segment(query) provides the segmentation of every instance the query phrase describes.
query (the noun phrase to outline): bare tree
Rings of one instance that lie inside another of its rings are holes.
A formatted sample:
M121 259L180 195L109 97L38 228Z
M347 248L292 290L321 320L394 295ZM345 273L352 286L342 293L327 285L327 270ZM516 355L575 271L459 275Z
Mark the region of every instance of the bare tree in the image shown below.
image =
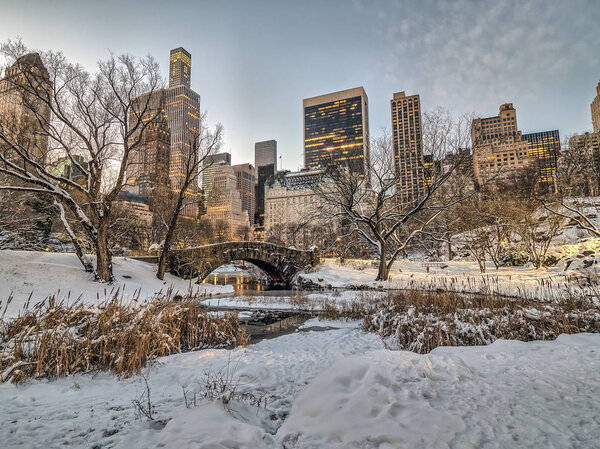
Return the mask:
M600 170L597 153L600 143L597 134L589 133L579 135L568 136L563 144L563 150L558 160L557 181L558 190L562 195L569 196L594 196L598 195L599 188Z
M184 160L182 171L183 175L181 187L176 194L173 206L166 222L168 223L159 259L157 274L156 275L158 279L164 279L164 275L168 259L178 223L183 209L191 202L196 202L200 201L191 194L191 188L194 183L198 183L199 176L203 171L205 167L203 163L209 155L213 154L217 151L221 144L223 133L223 126L218 123L214 129L209 128L206 123L206 112L200 118L199 132L195 135L190 143L191 152Z
M85 270L94 271L97 280L112 281L112 257L109 247L109 228L111 223L113 204L125 183L130 152L139 147L143 129L151 122L138 120L130 124L130 115L141 117L147 115L148 103L142 104L140 110L132 108L134 99L144 93L153 91L163 85L158 64L152 57L138 58L130 55L110 56L107 60L98 62L98 73L89 73L82 66L69 62L62 53L51 51L40 53L45 68L41 70L23 62L21 57L26 50L22 43L9 41L1 46L1 52L10 64L17 64L22 75L13 87L20 92L26 112L35 118L36 134L47 143L47 148L41 147L38 139L32 139L30 145L26 145L5 125L0 126L0 140L7 150L0 152L0 173L8 176L16 182L12 185L1 185L0 189L47 193L72 214L93 246L96 257L95 269L76 239L72 239ZM85 182L80 183L49 170L44 162L59 156L65 156L84 174ZM70 236L75 236L62 212L63 223ZM36 156L42 148L45 153L41 159ZM79 163L82 156L87 164Z
M582 229L586 230L596 237L600 237L600 230L586 211L585 208L593 208L597 214L600 208L599 208L598 204L586 204L586 201L581 199L569 199L559 197L555 199L540 199L544 209L553 214L568 220L574 223Z
M547 252L552 242L553 238L557 236L562 226L563 217L548 212L544 213L539 211L535 212L535 203L528 206L523 207L516 227L516 231L521 238L522 245L524 246L532 262L536 269L541 267L545 262Z
M387 280L393 263L417 235L423 233L444 212L465 198L454 198L440 202L439 190L449 179L460 163L459 159L443 171L440 161L447 152L465 148L469 141L471 118L465 116L454 120L447 111L439 109L424 115L423 126L424 153L428 156L429 164L421 160L421 168L425 178L420 180L423 189L412 201L399 203L402 192L395 190L401 187L398 181L394 159L392 136L387 130L371 144L371 174L359 177L341 165L332 165L327 168L323 182L318 184L315 188L320 198L327 206L322 210L329 210L330 219L344 219L348 225L348 232L357 234L374 249L378 259L378 269L377 280Z

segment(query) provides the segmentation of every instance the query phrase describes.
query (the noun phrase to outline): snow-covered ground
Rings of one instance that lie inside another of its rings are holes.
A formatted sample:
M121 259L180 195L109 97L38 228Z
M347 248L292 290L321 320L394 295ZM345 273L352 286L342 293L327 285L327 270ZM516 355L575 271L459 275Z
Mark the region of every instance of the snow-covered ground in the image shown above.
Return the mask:
M300 274L299 278L324 287L350 288L419 289L435 290L440 289L461 292L495 292L506 295L519 296L525 295L536 298L553 299L569 291L582 289L577 279L588 272L581 269L578 257L574 257L575 263L566 271L563 265L549 268L536 269L532 266L515 267L494 269L492 262L488 263L486 273L481 273L477 262L457 261L443 262L447 268L430 268L429 273L420 261L401 259L394 264L387 282L374 281L377 275L377 266L367 261L351 261L342 265L335 259L325 259L322 264L310 272ZM573 252L584 251L586 247L592 246L600 252L600 239L594 239L593 244L570 245L556 250Z
M81 300L87 304L94 304L111 297L118 290L119 295L126 299L139 295L141 300L151 297L160 291L164 293L172 287L174 293L185 294L190 290L202 294L230 293L234 290L232 286L216 286L209 284L196 284L168 274L165 275L165 280L161 281L155 277L156 265L116 256L113 261L115 281L112 285L94 282L91 274L85 272L75 255L71 253L53 253L26 251L0 250L0 313L10 295L14 296L6 311L6 317L16 316L31 296L30 307L51 295L56 295L60 299L76 300L81 294Z
M132 401L140 397L146 387L141 376L120 380L108 374L73 376L51 382L34 380L22 386L0 384L0 439L3 447L104 447L137 448L173 447L182 448L476 448L596 448L600 437L600 335L563 335L556 341L526 343L502 340L485 347L438 348L427 355L385 350L379 338L359 331L357 322L341 323L340 329L315 330L314 326L336 326L336 322L311 321L303 326L305 330L234 350L205 350L161 358L147 372L156 421L137 418ZM201 391L205 371L228 373L239 390L268 399L265 408L238 402L208 401L199 398L195 407L185 408L183 388L188 398Z

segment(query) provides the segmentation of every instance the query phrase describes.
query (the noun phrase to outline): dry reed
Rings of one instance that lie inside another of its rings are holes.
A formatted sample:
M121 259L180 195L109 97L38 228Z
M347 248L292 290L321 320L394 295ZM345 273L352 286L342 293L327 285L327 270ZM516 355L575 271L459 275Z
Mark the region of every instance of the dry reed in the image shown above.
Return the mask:
M363 325L364 330L375 332L393 346L419 353L427 353L439 346L464 346L490 344L497 339L514 339L523 341L555 339L560 333L600 332L600 308L595 300L583 297L567 296L557 301L547 302L524 298L516 299L492 294L468 295L446 292L401 291L391 292L385 300L365 311Z
M235 312L217 316L209 313L189 296L173 301L169 294L143 302L131 301L125 302L118 294L96 307L85 306L78 300L69 305L52 297L30 309L22 311L17 318L0 320L0 381L18 382L31 377L55 378L78 372L88 372L98 370L109 370L120 376L129 376L137 373L150 361L157 357L207 347L219 347L248 344L248 337L245 327L241 326Z

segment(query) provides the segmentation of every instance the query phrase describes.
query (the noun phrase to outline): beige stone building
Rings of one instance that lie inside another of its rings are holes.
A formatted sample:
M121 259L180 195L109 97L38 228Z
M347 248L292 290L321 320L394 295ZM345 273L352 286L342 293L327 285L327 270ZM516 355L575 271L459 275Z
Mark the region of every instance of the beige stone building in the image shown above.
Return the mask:
M50 120L50 109L45 100L41 100L38 95L43 96L49 101L52 96L52 85L48 73L38 53L30 53L21 57L12 65L6 69L4 78L0 80L0 128L11 140L20 144L27 150L34 160L44 165L48 162L48 138L39 133ZM0 151L5 152L9 159L16 161L20 159L4 144L0 144ZM33 93L34 88L37 94Z
M322 202L313 188L314 183L322 181L322 170L304 170L297 172L278 172L265 188L265 230L266 238L287 245L292 245L300 247L308 247L315 243L316 235L320 230L323 234L334 235L336 227L331 220L327 220L323 208Z
M214 231L220 241L241 240L249 237L250 224L248 213L242 209L242 199L240 193L237 189L237 178L233 168L229 165L221 165L216 167L212 177L212 187L206 203L206 212L200 219L211 224Z
M527 168L535 169L536 159L529 154L529 142L523 138L522 133L518 130L516 112L511 102L500 106L499 114L497 116L475 119L472 124L471 133L473 152L474 175L477 182L482 188L494 189L503 184L510 184L515 182L526 173Z

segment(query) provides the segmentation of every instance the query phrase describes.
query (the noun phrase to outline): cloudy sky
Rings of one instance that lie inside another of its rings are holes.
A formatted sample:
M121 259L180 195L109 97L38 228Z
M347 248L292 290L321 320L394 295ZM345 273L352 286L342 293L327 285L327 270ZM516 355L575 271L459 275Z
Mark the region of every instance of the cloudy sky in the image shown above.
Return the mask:
M207 110L211 123L222 122L225 128L225 150L231 150L234 163L253 161L254 141L276 138L285 168L296 169L302 164L302 98L363 85L370 100L371 135L377 135L382 127L390 127L390 102L393 92L419 93L425 111L441 105L457 115L470 111L482 116L496 115L500 103L512 102L516 108L519 128L525 132L559 129L562 136L591 129L590 106L600 74L600 0L470 1L359 1L212 0L208 1L118 1L0 0L0 42L19 36L32 48L61 50L71 59L93 69L97 60L107 57L108 52L155 55L167 76L169 49L182 46L192 53L192 86L201 96L201 108Z

